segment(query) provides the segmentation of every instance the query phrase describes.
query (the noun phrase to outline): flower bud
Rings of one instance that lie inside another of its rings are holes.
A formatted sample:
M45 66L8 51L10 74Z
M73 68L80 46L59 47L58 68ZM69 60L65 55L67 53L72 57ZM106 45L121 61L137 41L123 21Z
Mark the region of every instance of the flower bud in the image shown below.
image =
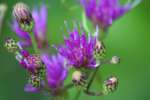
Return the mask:
M9 52L13 53L17 52L18 48L17 44L14 39L10 38L7 38L4 45L4 48L5 46L8 51Z
M116 90L118 85L118 79L114 76L112 76L105 81L104 82L103 89L104 87L104 93L107 94L112 92Z
M37 75L42 79L46 78L45 77L46 69L45 71L45 66L44 65L35 69L35 75Z
M85 74L84 74L79 71L75 71L72 75L72 79L73 83L77 86L85 86L86 82L86 78L87 79Z
M34 87L40 87L41 85L41 81L40 77L39 77L35 75L31 75L31 77L29 79L29 84L30 84Z
M100 41L97 40L94 50L95 59L96 58L100 59L104 58L106 50L105 51L105 47L104 44Z
M20 26L24 31L28 32L32 31L34 25L34 21L33 20L32 15L27 5L23 3L18 3L14 6L13 10L13 14Z
M110 61L111 64L116 64L120 63L120 57L116 56L113 56L111 60Z

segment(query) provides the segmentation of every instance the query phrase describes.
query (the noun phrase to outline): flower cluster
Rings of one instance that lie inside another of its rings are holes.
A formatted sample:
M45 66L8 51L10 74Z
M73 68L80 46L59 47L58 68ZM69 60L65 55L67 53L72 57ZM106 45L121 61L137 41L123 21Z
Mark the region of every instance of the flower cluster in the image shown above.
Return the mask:
M18 36L22 39L19 43L22 47L28 47L32 45L32 41L31 39L30 32L25 29L21 27L20 28L20 23L18 23L18 19L19 21L23 18L26 17L27 19L24 21L34 22L34 26L33 30L36 42L39 49L42 48L48 47L48 45L46 37L47 27L46 28L47 22L47 9L45 5L42 5L40 9L38 10L39 9L34 9L31 14L28 10L29 8L25 6L25 7L24 9L24 4L20 3L18 3L14 8L14 10L13 15L14 15L16 19L14 19L12 25L12 29L17 35ZM16 11L16 9L21 9L22 11L23 14L21 14L20 13L21 11ZM26 26L31 26L26 23L22 25ZM28 18L25 16L27 16L30 15L30 17ZM16 16L16 14L20 15L21 16ZM28 14L26 15L22 15L25 14ZM19 4L19 8L18 6ZM31 19L32 17L32 21ZM17 18L17 22L16 20ZM25 11L27 12L24 12Z
M16 59L23 68L27 72L29 77L28 82L25 86L24 90L27 92L33 92L46 91L54 95L56 94L58 95L66 91L72 87L81 87L84 93L89 95L96 96L106 95L116 90L118 83L118 79L114 76L112 76L104 82L103 87L101 92L98 91L94 92L90 90L91 85L96 75L96 73L103 64L116 64L120 63L120 57L114 55L111 59L106 58L106 49L104 45L103 40L99 39L99 34L100 34L99 30L108 30L109 26L112 25L112 22L122 16L128 11L132 8L131 2L124 6L119 5L119 0L99 0L100 4L95 0L81 0L81 3L85 10L87 16L96 26L96 31L94 34L85 32L83 28L79 29L75 27L72 31L67 32L69 36L64 36L64 44L58 45L60 46L55 46L58 53L55 55L51 55L52 52L49 50L54 46L49 46L46 36L47 30L47 7L43 4L39 10L35 9L31 12L27 5L23 3L18 3L14 6L13 13L14 17L12 25L12 30L22 39L17 42L12 38L7 38L4 45L9 52L14 54ZM65 81L70 74L72 74L71 84L66 85ZM33 49L32 52L27 49L28 48Z

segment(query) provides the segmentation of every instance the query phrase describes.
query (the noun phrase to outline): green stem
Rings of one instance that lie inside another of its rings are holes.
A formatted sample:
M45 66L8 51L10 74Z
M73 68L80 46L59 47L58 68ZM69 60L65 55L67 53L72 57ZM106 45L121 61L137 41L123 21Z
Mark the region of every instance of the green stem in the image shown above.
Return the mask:
M39 53L39 51L37 47L37 45L34 34L33 32L30 32L31 40L33 48L35 52L35 53Z
M95 77L97 73L99 68L101 68L99 67L101 66L97 67L96 71L95 69L94 72L92 74L88 84L86 90L84 90L84 93L88 94L86 95L97 96L101 96L105 94L102 92L97 92L99 91L96 92L90 91L90 88Z
M98 70L97 68L96 70L93 71L95 72L93 72L89 82L87 86L87 89L86 89L88 92L90 88L95 77Z
M95 69L91 76L91 77L87 86L86 91L90 91L89 90L95 77L97 73L99 68L101 68L99 67L101 66L97 67L97 69Z
M88 91L84 91L87 95L94 96L101 96L105 94L102 92L98 92Z
M82 23L84 28L87 33L90 33L87 23L87 19L85 14L83 10L82 15Z
M75 96L73 100L78 100L81 94L81 90L78 90L76 95Z

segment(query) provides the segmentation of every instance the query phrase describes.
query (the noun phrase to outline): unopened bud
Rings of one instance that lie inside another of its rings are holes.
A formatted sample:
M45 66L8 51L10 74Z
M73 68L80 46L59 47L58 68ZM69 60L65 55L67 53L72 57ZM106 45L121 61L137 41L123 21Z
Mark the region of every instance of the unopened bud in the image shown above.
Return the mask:
M84 74L79 71L75 71L72 75L72 79L73 83L77 86L85 86L87 80L85 79L87 79L85 74Z
M113 56L111 60L110 61L111 64L116 64L120 63L120 57L116 56Z
M4 45L4 48L5 46L8 51L9 52L13 53L17 52L18 48L17 44L13 38L7 38Z
M41 81L40 77L34 75L31 75L30 79L29 77L29 84L30 84L34 87L40 87L41 85Z
M23 3L18 3L14 6L13 10L13 14L16 19L18 22L20 26L24 31L29 32L33 29L34 23L32 15L27 5Z
M46 78L45 77L46 69L45 71L45 66L44 65L35 69L35 75L37 75L42 79Z
M97 40L94 50L94 54L95 58L101 59L104 58L106 51L103 43L102 42Z
M112 92L116 90L118 85L118 79L114 76L113 76L109 78L105 81L104 82L103 89L104 87L104 93L107 94Z

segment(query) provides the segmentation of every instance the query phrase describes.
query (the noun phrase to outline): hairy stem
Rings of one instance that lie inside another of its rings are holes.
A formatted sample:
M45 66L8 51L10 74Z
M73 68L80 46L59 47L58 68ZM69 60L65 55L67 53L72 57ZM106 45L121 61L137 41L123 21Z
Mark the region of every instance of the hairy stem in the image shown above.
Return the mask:
M35 52L35 53L39 53L37 46L37 45L34 34L33 32L30 32L31 39L33 48Z
M93 72L89 82L87 86L86 91L90 91L89 90L95 77L99 67L95 70L93 71L95 72Z

